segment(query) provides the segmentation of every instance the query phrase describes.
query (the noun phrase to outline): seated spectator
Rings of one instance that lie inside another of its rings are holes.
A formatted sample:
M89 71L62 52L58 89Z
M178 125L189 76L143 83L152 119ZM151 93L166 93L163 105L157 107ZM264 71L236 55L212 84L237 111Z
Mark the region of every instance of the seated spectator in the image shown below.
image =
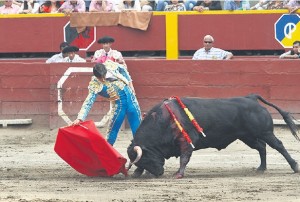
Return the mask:
M0 14L18 14L20 10L20 7L17 5L13 4L13 0L5 0L4 3L4 5L0 7Z
M285 1L279 0L260 0L259 2L250 8L250 10L268 10L283 9L284 5L286 4L286 0Z
M75 63L82 62L86 62L86 60L82 58L77 54L75 53L79 51L79 48L75 46L69 46L65 47L62 51L62 53L67 55L63 60L63 62Z
M165 7L164 11L186 11L185 5L184 5L183 1L179 0L171 0L171 3Z
M290 49L288 52L281 54L279 58L282 59L299 59L300 57L300 41L296 41L293 43L293 47L291 51Z
M20 9L19 13L25 14L30 13L38 13L39 11L39 5L38 1L31 0L25 1L27 0L23 1L20 7Z
M300 7L300 0L289 0L289 2L283 7L286 8L289 10L289 13L296 13L296 12Z
M164 11L166 6L170 4L170 0L157 0L156 7L156 11Z
M144 11L153 11L155 7L155 1L151 0L140 0L141 10Z
M187 11L192 11L195 6L196 5L198 1L196 0L185 0L184 3Z
M61 52L52 56L52 57L46 60L46 63L54 63L63 62L63 59L68 56L66 55L68 54L64 54L63 55L62 50L66 47L70 45L66 42L62 42L59 47Z
M220 60L227 59L225 60L232 59L233 55L232 53L218 48L215 48L213 47L214 39L211 35L206 35L203 40L204 47L196 51L192 59L195 60Z
M52 0L48 0L50 1L44 1L46 2L42 3L39 9L39 13L57 13L59 8L61 7L62 3L62 1Z
M129 10L141 11L141 9L140 0L119 0L118 3L116 3L115 11L117 12Z
M73 12L85 12L86 8L85 1L83 0L68 0L64 2L58 10L58 12L59 12L63 13L67 15Z
M267 10L273 10L280 9L284 9L285 6L288 2L288 0L271 0L267 5Z
M224 3L224 10L231 10L229 11L238 10L248 10L250 9L250 5L249 0L225 0Z
M202 1L197 1L196 5L192 8L194 11L198 11L201 12L207 10L222 10L221 2L219 1L209 0L206 0Z
M89 12L111 12L113 9L113 3L109 0L92 0L89 7Z

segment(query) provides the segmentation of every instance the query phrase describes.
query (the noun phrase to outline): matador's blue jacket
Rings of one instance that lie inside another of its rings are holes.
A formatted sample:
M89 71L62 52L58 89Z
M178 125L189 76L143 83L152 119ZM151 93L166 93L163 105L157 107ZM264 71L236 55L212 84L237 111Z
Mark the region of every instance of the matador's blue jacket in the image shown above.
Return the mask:
M130 76L126 68L119 64L111 61L106 61L104 64L107 69L106 81L102 82L93 75L88 87L89 91L88 95L83 104L79 113L77 119L85 120L93 104L96 100L97 96L100 95L108 99L112 102L112 112L113 116L110 121L107 133L107 141L112 145L115 143L119 130L126 116L126 114L133 134L134 135L137 129L141 122L141 114L139 105L137 100L131 89L128 85L129 82L132 81Z

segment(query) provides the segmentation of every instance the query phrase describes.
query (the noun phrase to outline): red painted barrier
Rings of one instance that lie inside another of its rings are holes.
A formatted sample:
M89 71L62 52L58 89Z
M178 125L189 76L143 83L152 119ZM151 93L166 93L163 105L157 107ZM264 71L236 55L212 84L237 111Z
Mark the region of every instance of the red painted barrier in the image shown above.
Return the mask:
M171 96L184 96L210 98L216 98L236 96L242 96L252 93L258 93L283 109L292 112L298 120L300 117L300 97L298 85L300 78L300 73L299 62L294 60L283 60L266 58L256 59L249 58L245 59L240 58L236 60L224 61L160 60L133 60L127 59L127 63L136 89L138 99L143 112L148 111L155 103ZM62 63L60 64L48 64L37 62L0 62L0 119L21 118L32 118L35 125L43 125L52 128L56 128L67 124L58 113L58 93L57 84L62 78L68 68L73 67L81 67L85 69L92 67L93 63L77 64ZM87 87L91 73L84 73L74 72L67 76L60 91L62 96L62 108L70 120L74 120L87 94ZM89 119L99 121L108 110L109 106L108 102L103 100L99 97L90 113ZM269 109L274 118L281 118L273 109Z
M209 34L213 35L216 41L215 45L226 50L285 50L276 40L274 32L274 25L283 13L269 11L269 13L246 12L242 14L238 14L226 11L218 11L222 13L211 12L202 14L197 12L183 12L178 15L178 42L179 50L196 50L202 46L202 40L204 35ZM0 23L0 27L6 29L1 29L0 34L0 53L27 53L34 52L38 53L59 52L59 44L69 36L70 32L64 32L69 21L69 17L61 17L10 18L1 18ZM126 27L118 26L96 27L96 40L86 51L93 52L100 48L96 41L101 37L105 35L110 35L115 37L116 41L113 47L121 51L129 51L166 50L166 17L162 14L153 14L149 27L147 31L143 31Z

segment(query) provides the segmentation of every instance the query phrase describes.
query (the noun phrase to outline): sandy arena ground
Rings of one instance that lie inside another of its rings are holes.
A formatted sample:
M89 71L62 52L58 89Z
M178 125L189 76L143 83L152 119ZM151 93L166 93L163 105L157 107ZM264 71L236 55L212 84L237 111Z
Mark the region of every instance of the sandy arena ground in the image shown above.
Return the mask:
M234 142L227 149L220 151L213 149L200 150L195 152L186 170L185 179L174 179L173 174L179 167L179 159L173 158L166 161L165 174L159 178L145 177L136 179L119 174L113 177L87 177L77 172L57 156L53 149L56 137L57 130L35 129L31 127L24 127L8 126L8 128L0 128L0 201L7 202L13 201L24 202L39 202L96 201L132 202L147 201L250 201L271 201L300 202L300 174L294 174L290 167L282 156L276 151L268 147L267 153L268 170L263 174L256 174L255 169L259 164L259 157L257 151L249 148L239 141ZM276 127L277 138L281 139L291 156L300 163L300 142L297 142L287 129ZM131 134L127 131L122 131L114 147L127 158L126 149L130 142ZM134 165L129 173L133 173Z

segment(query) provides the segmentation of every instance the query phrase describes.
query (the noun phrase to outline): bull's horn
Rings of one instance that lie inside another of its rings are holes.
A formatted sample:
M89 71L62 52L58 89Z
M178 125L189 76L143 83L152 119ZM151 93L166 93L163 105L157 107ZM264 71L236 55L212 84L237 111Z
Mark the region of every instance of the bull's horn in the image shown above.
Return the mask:
M134 150L137 154L137 155L136 159L131 163L134 164L136 163L141 159L142 155L142 150L140 146L136 146L135 145Z
M137 154L137 155L136 159L132 162L130 162L127 168L127 171L129 171L129 170L132 166L134 164L138 162L142 156L142 150L140 146L136 146L135 145L134 150Z

